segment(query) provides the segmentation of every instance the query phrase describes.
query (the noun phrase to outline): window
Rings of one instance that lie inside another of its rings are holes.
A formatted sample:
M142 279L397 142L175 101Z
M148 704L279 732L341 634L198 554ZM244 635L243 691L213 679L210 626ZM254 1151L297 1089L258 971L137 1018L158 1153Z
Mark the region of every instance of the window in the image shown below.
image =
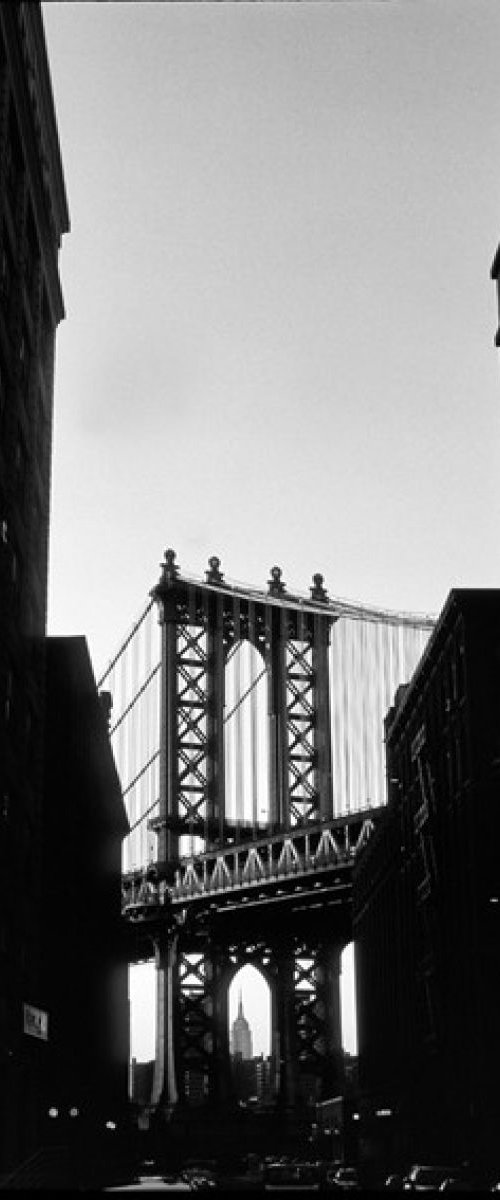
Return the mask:
M8 723L11 716L13 697L13 689L14 683L12 670L8 670L6 680L4 707L5 722Z
M42 301L42 319L41 342L41 351L42 367L46 380L50 383L50 379L52 368L53 345L54 339L54 327L51 315L50 308L45 290L44 291Z
M38 248L35 224L31 205L28 211L27 224L25 270L25 281L26 289L30 298L34 287L36 270L38 259Z
M5 168L6 190L12 212L15 212L19 184L22 171L22 153L21 144L16 117L12 103L11 104L9 119L8 137L6 151L6 164Z
M0 252L0 298L3 304L5 317L7 317L9 309L12 289L13 271L13 264L11 251L5 239Z
M0 358L0 435L3 430L4 416L6 409L6 390L5 377L2 363Z
M25 387L28 381L31 355L31 349L29 336L25 320L23 320L18 349L18 356L20 367L21 386Z

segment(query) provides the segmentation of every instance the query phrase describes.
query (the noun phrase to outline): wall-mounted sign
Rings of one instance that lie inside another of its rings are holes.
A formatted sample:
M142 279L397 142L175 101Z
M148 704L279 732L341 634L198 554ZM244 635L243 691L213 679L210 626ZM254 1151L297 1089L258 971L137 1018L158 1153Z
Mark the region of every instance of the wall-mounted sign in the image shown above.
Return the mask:
M48 1041L48 1013L32 1005L23 1003L24 1029L24 1033L42 1040Z

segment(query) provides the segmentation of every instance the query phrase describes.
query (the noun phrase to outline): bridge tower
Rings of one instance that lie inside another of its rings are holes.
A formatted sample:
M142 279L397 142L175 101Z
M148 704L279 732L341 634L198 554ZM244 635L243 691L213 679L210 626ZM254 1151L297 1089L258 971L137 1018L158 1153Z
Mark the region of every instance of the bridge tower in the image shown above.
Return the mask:
M181 838L197 838L198 874L211 862L211 883L196 905L188 902L157 927L154 937L157 974L157 1038L152 1104L165 1111L206 1101L224 1103L231 1098L228 1015L228 990L232 979L245 962L256 966L270 985L272 1005L272 1062L278 1106L288 1109L298 1103L306 1088L320 1101L340 1089L342 1067L339 984L340 954L349 937L344 908L312 909L293 904L297 889L280 894L280 871L289 877L309 855L321 853L321 837L333 817L328 649L333 620L321 574L315 575L309 601L288 594L279 567L273 567L266 593L226 586L218 558L212 556L204 583L182 578L173 550L167 550L158 584L151 593L157 604L162 637L161 682L160 790L159 813L150 823L158 838L154 877L170 890L181 879ZM265 828L237 828L226 813L224 749L225 669L230 654L248 640L260 654L267 678L269 747L269 813ZM228 857L242 882L251 862L263 885L258 902L249 905L232 892L233 904L221 905L216 871L228 871ZM263 838L267 840L267 858L264 862Z

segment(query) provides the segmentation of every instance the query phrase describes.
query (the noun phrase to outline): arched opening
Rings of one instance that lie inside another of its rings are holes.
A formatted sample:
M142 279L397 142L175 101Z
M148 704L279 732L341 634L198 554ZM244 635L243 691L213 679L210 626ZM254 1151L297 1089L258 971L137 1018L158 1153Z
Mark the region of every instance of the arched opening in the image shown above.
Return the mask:
M272 996L270 987L261 972L251 965L245 965L237 973L230 984L228 998L229 1043L233 1086L236 1098L241 1105L250 1108L258 1108L272 1102L275 1090L272 1063L271 1030L272 1026L271 1009Z
M254 827L267 824L269 817L269 764L268 685L266 668L261 655L250 642L237 642L229 653L225 670L225 712L224 717L225 739L225 761L226 817L229 821Z
M129 986L130 1054L129 1097L139 1103L148 1103L151 1093L155 1055L156 1027L156 972L154 960L129 966Z
M341 1019L342 1043L344 1054L356 1057L358 1052L357 1037L356 996L355 944L351 942L344 949L341 956L341 975L340 979L341 1001Z

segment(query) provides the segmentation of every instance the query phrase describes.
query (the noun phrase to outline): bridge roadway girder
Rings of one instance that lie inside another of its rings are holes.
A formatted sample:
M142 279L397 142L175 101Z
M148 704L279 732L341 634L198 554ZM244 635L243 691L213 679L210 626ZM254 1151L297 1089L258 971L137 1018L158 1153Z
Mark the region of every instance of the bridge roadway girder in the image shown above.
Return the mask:
M154 958L154 947L160 936L171 933L187 951L188 946L209 943L214 938L231 941L235 934L244 942L248 937L253 938L264 930L278 931L293 928L313 941L324 936L325 921L331 936L346 944L352 939L352 862L323 869L320 879L310 877L299 882L294 876L262 886L250 885L240 888L238 893L209 893L186 900L173 900L165 905L151 902L131 906L124 914L130 963Z
M295 828L268 836L211 849L204 853L176 864L157 863L124 877L124 915L136 931L132 942L134 959L140 953L141 943L152 946L155 939L171 930L178 938L183 927L191 931L197 928L199 941L208 921L225 919L227 924L235 912L247 924L295 921L303 911L319 913L322 908L350 911L352 868L356 855L373 828L375 813L371 812Z

